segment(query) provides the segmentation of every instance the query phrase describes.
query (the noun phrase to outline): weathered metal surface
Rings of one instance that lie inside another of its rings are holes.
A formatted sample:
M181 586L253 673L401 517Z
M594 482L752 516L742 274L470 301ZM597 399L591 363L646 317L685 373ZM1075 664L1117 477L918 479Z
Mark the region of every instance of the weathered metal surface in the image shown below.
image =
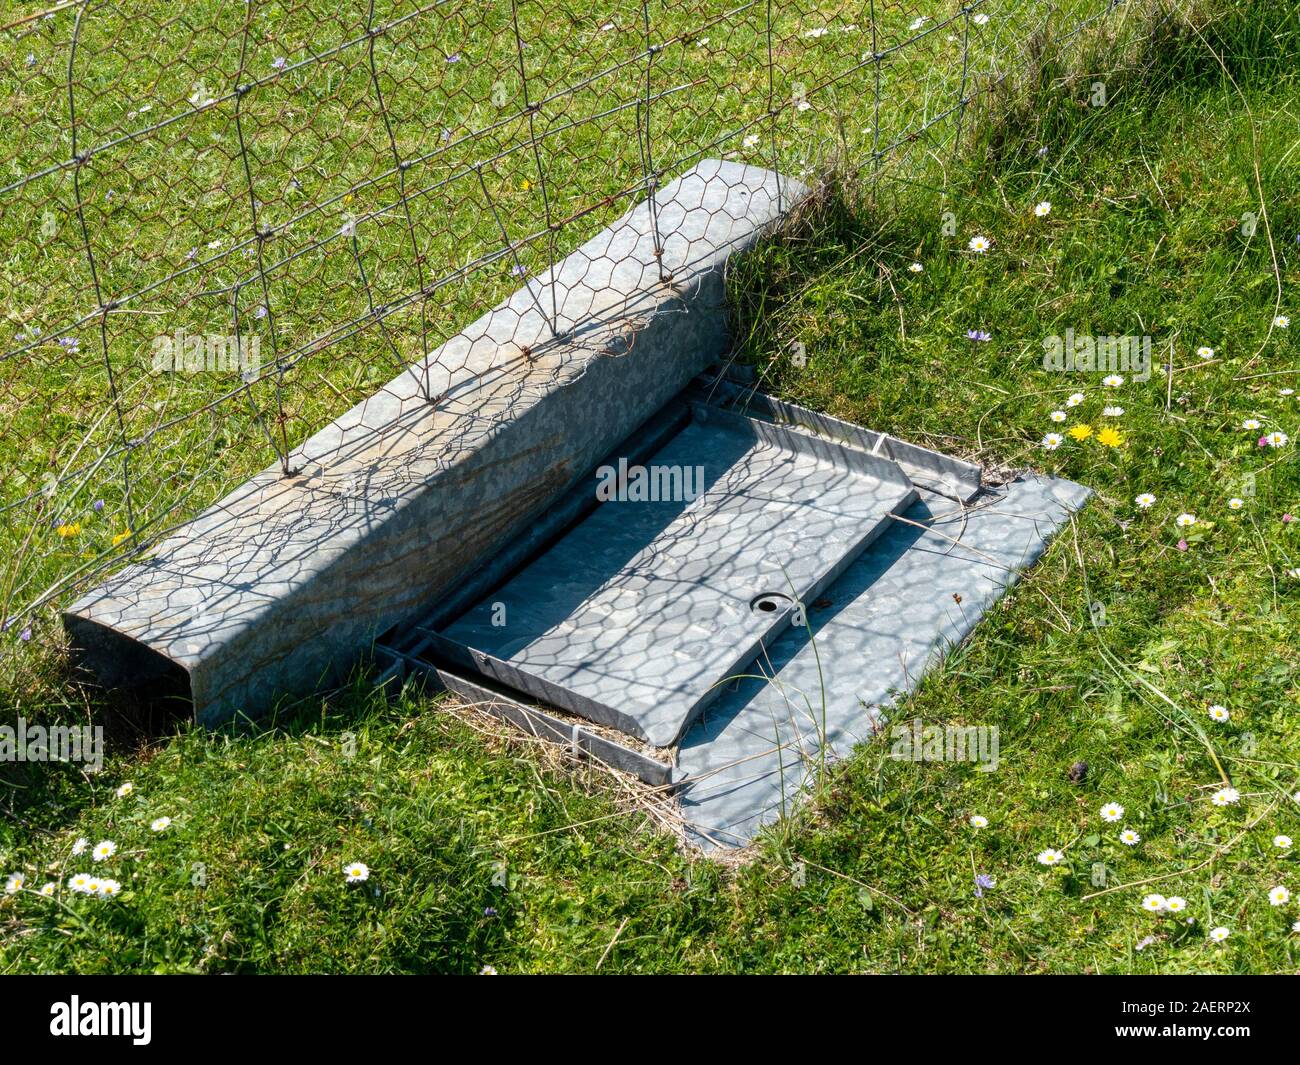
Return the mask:
M576 756L586 756L613 768L630 774L653 786L666 788L673 783L673 771L670 765L593 732L572 721L566 721L500 691L487 687L479 681L434 664L414 653L405 654L376 644L376 653L380 661L389 660L394 664L381 675L380 681L391 675L423 677L434 690L446 690L487 713L512 725L528 735L567 747Z
M880 432L872 430L775 398L755 389L732 382L705 379L700 382L700 392L712 402L729 405L752 416L766 418L778 424L789 425L893 459L917 485L967 503L981 490L981 470L978 465L933 451Z
M497 680L662 747L671 745L729 678L741 672L887 526L889 513L905 510L916 498L912 483L893 461L807 434L700 404L693 421L640 468L641 482L678 488L638 500L627 485L617 498L604 502L541 557L442 632L435 645L439 651Z
M239 714L261 714L277 697L310 691L346 668L381 633L418 612L520 530L726 347L722 267L807 191L796 182L741 164L705 161L656 193L654 215L642 204L293 452L288 479L275 467L257 476L68 609L63 618L82 663L109 684L126 685L168 669L185 671L198 720L211 726ZM662 284L655 249L655 221L671 283Z
M807 789L823 761L847 756L856 744L876 737L897 698L914 689L949 649L962 641L1020 573L1039 558L1051 537L1086 500L1090 490L1067 481L1026 476L1000 488L987 490L969 508L922 489L921 499L862 555L808 612L809 627L788 630L754 671L763 676L741 680L708 708L680 744L677 761L688 782L682 797L683 812L697 841L706 846L732 846L748 842L760 828L791 809Z

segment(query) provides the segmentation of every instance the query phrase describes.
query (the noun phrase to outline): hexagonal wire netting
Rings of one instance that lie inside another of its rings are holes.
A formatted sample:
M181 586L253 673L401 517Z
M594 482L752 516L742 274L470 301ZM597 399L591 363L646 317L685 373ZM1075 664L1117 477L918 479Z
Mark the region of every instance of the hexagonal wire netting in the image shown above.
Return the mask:
M1117 7L1121 0L806 1L616 0L598 6L565 0L195 0L186 4L73 0L6 19L0 58L5 133L0 212L4 252L5 322L0 328L0 616L8 649L29 638L34 619L261 470L281 464L304 437L403 373L434 403L457 369L438 349L470 322L695 162L712 157L741 160L805 179L834 164L889 175L917 154L957 148L967 107L1023 66L1035 35L1071 36ZM558 308L539 301L543 335L567 329Z

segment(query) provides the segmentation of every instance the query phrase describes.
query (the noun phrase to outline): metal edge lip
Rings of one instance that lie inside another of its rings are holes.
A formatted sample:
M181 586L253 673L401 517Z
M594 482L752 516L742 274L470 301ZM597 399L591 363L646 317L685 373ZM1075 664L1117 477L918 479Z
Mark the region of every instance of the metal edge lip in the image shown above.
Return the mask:
M873 455L884 455L896 462L917 485L967 504L981 491L981 467L881 432L864 427L779 399L757 389L711 375L696 379L693 399L719 409L737 410L731 404L749 416L796 428Z

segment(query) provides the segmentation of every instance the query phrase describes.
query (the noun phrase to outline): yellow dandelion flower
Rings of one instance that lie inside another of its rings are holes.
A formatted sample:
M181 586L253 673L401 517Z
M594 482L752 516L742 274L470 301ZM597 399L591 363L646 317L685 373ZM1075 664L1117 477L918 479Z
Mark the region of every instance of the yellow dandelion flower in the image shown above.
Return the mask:
M131 530L129 529L113 536L111 542L113 547L119 546L122 543L131 538L133 534Z
M1118 430L1108 427L1099 432L1097 438L1100 443L1107 447L1118 447L1122 445L1123 441L1122 435Z
M525 179L520 183L520 188L525 192L529 191L533 188L533 184L529 179Z
M1068 435L1077 441L1081 441L1086 439L1091 436L1093 431L1091 426L1087 424L1079 424L1068 430Z
M78 535L81 531L81 527L80 523L71 523L57 526L56 532L62 538L69 538Z

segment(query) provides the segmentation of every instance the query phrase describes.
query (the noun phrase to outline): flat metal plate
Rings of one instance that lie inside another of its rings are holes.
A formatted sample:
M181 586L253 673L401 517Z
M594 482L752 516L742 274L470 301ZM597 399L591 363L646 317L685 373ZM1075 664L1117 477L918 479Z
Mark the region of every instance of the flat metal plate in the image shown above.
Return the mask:
M912 482L894 461L727 411L697 404L692 421L645 464L649 470L676 470L683 486L700 476L702 495L651 500L621 498L603 502L545 553L435 637L435 649L508 685L661 746L670 746L731 678L741 674L799 614L793 604L813 602L886 526L917 499Z
M892 729L913 727L908 714L889 722L897 704L950 650L962 642L1012 583L1043 554L1051 538L1088 499L1091 490L1068 481L1027 475L1001 487L986 489L969 508L922 488L903 522L895 522L824 594L808 615L808 629L787 631L769 647L761 666L766 679L745 679L708 708L681 740L676 761L687 783L682 809L692 838L706 848L740 846L797 806L825 765L850 755L856 745L876 739L889 752L899 735Z

